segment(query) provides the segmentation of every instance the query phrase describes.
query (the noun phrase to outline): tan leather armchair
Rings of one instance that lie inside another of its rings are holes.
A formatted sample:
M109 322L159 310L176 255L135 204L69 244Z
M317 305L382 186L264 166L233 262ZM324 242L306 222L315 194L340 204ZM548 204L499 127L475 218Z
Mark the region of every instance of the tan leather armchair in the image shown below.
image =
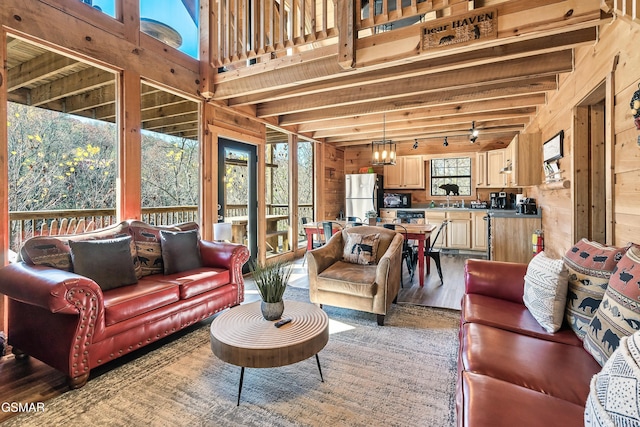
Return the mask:
M395 301L400 287L403 236L395 231L373 226L359 226L345 229L335 235L322 247L309 251L306 255L308 264L310 299L312 303L359 310L376 314L378 324L382 326L391 303ZM380 234L374 264L364 265L343 261L343 255L345 246L350 234L370 235Z

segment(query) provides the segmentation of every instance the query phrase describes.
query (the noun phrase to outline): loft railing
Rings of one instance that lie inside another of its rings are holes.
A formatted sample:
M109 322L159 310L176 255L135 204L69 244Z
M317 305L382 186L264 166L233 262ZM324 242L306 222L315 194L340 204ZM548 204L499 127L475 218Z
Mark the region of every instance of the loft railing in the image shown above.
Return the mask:
M337 43L337 38L340 33L347 34L349 30L337 28L338 13L346 13L351 9L354 16L340 21L347 23L352 22L359 38L412 24L426 18L434 19L468 7L468 0L219 0L215 8L215 27L211 29L217 40L217 51L213 56L213 65L219 68L231 64L239 66L249 65L257 60L264 61L286 55L287 50L305 46L314 48ZM350 1L354 1L353 9L346 7Z
M601 0L601 7L604 11L609 12L613 12L616 16L638 22L640 19L640 15L639 4L638 0Z

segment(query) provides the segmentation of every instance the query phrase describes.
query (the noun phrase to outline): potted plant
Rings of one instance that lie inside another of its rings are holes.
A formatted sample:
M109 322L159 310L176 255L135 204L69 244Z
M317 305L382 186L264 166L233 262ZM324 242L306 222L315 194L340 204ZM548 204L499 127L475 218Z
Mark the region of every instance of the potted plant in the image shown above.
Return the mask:
M365 214L368 219L368 221L369 225L374 226L376 225L377 212L374 210L370 210L365 213Z
M261 308L263 316L266 320L276 320L280 318L284 310L283 296L291 274L291 264L283 261L277 261L269 264L261 264L257 262L250 263L250 269L257 288L262 299Z

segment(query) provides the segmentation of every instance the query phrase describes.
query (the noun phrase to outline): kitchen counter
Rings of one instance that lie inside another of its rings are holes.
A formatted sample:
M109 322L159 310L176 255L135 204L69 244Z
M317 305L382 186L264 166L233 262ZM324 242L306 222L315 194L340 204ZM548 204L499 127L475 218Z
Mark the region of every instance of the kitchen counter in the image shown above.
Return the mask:
M538 209L538 213L534 215L532 214L520 214L515 210L487 210L489 216L495 218L541 218L541 210Z
M466 211L471 212L485 212L490 216L496 218L541 218L541 212L539 209L537 214L531 215L520 214L515 210L489 209L482 209L466 207L463 208L459 207L437 207L431 208L427 206L423 207L418 206L410 208L384 208L382 209L393 211L421 212L425 211L426 212L432 211L437 212Z

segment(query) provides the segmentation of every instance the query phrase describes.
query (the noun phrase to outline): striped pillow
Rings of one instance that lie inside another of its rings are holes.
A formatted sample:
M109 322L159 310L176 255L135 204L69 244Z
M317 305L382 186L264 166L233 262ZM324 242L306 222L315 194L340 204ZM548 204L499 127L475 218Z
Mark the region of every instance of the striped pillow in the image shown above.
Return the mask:
M562 260L548 258L543 251L536 255L529 263L525 277L524 294L524 303L538 323L549 333L558 332L563 322L567 291L567 271Z

